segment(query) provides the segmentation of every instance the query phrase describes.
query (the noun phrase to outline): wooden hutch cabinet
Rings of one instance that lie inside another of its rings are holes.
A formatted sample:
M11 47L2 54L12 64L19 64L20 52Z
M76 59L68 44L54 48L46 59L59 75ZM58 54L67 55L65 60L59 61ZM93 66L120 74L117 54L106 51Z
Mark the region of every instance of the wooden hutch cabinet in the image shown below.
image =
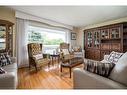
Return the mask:
M2 52L6 51L10 54L9 55L13 56L13 25L15 25L11 22L3 20L0 20L0 52Z
M102 26L103 27L98 27L90 29L84 30L84 48L86 52L85 57L89 59L100 60L102 60L105 54L110 54L111 51L124 52L126 52L127 50L127 23L125 22L121 23L119 23L110 25Z

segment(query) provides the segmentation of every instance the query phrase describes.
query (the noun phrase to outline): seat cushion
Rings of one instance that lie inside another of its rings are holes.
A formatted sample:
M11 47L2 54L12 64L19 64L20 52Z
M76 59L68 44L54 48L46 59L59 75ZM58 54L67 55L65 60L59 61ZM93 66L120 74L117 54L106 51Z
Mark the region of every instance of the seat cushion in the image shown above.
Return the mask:
M41 67L40 66L48 64L50 61L50 60L46 58L42 58L42 59L37 60L36 59L37 67Z
M83 57L83 52L74 52L74 57Z
M121 83L125 85L127 85L127 52L123 54L121 58L120 58L111 72L109 78L113 80Z
M42 59L43 58L43 54L36 54L38 55L34 55L32 56L36 59L34 60Z
M17 64L15 63L11 64L10 64L6 66L2 67L5 71L9 72L13 72L17 71Z
M114 63L103 63L99 61L91 60L89 58L85 64L84 69L88 71L102 76L107 77L108 77L111 71L115 65Z

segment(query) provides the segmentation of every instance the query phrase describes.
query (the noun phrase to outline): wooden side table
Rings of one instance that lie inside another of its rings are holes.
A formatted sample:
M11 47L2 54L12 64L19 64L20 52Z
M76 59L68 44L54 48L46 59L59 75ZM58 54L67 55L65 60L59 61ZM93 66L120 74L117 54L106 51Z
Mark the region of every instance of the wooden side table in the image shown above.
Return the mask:
M56 61L57 57L58 59L58 64L60 61L60 54L50 54L51 59L52 61L52 65L53 63L54 57Z

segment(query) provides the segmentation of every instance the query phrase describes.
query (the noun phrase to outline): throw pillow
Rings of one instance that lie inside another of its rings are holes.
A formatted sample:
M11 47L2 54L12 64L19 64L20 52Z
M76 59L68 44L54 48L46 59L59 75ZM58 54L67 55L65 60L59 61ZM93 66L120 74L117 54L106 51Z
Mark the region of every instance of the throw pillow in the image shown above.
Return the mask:
M4 54L2 52L0 55L0 66L3 67L1 66L5 66L9 63L8 62Z
M82 51L81 47L73 47L73 51L76 52L81 52Z
M125 85L127 85L127 52L123 54L121 58L120 58L111 72L109 78L111 78L113 80Z
M1 67L4 66L11 64L12 64L12 62L9 55L7 54L9 53L0 53L0 65Z
M2 68L0 68L0 74L3 74L7 72Z
M35 57L36 60L44 58L43 57L43 55L42 54L39 54L32 56Z
M115 65L114 63L102 63L99 61L91 60L89 58L85 64L84 69L88 71L102 76L107 77L108 77L111 71Z
M12 64L12 61L10 57L7 52L5 53L4 54L9 64Z
M116 52L112 51L109 56L107 60L112 63L117 63L119 59L123 54L123 53Z

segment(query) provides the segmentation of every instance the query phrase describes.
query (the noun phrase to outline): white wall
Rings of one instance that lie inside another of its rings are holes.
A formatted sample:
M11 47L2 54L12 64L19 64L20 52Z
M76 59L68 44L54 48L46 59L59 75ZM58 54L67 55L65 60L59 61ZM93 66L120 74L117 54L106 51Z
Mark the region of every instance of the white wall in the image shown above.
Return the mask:
M83 48L84 47L83 44L84 44L83 41L84 43L83 38L84 40L83 35L84 37L83 29L80 29L79 27L77 34L77 40L76 41L77 45L81 46Z
M72 33L76 33L76 40L71 40L71 46L75 46L79 44L77 44L77 39L78 35L77 37L78 33L78 28L77 27L73 27Z
M58 22L53 21L46 19L35 16L25 13L18 11L16 11L16 17L18 18L25 19L38 22L46 23L57 27L58 25L58 27L62 27L72 30L74 28L72 26L64 24L62 24Z
M0 6L0 19L9 21L15 23L15 11L9 8Z

